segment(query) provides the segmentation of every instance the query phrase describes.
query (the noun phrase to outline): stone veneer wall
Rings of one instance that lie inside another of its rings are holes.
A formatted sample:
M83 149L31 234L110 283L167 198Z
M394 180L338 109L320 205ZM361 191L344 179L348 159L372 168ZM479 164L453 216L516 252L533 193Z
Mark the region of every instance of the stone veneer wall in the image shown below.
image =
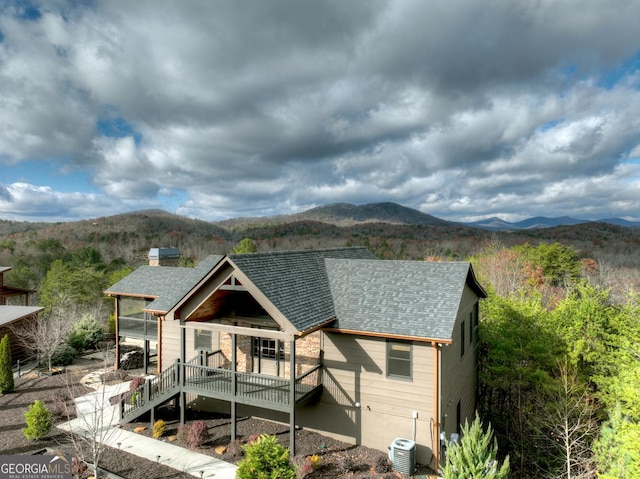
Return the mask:
M320 344L321 332L317 331L302 338L296 339L296 377L309 370L316 365L320 363L321 349ZM237 336L237 350L236 354L237 364L237 371L242 372L251 372L252 368L252 337L248 336ZM225 366L230 368L231 352L231 334L227 333L221 333L220 338L220 348L225 358ZM290 345L288 341L285 341L284 348L284 359L281 359L281 363L284 367L284 377L288 379L290 370Z

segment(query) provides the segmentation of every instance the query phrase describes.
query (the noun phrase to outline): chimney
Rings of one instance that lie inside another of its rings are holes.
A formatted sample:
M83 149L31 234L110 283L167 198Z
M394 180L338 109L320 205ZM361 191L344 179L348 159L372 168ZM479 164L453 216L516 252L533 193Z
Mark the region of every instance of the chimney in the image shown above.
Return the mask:
M161 248L150 248L149 253L149 266L178 266L179 262L180 252L178 248L170 248L165 247Z

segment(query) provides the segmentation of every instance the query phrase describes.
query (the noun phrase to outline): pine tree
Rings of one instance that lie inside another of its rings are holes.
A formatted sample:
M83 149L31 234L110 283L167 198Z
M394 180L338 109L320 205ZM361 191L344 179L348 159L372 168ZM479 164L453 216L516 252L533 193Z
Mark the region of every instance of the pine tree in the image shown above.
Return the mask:
M450 446L447 453L447 462L444 471L444 479L504 479L508 477L509 471L509 460L508 455L500 468L497 458L497 444L493 437L493 432L490 425L484 433L478 414L470 427L466 421L462 429L462 436L460 441Z
M14 389L14 384L11 353L9 340L9 336L5 335L0 342L0 394L12 393Z

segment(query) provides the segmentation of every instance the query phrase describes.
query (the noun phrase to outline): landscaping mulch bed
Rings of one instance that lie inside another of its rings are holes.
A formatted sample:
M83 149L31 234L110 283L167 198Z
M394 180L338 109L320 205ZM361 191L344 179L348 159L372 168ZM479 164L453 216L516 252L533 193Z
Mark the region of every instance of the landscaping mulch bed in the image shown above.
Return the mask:
M67 373L51 376L41 376L31 373L17 379L14 393L0 395L0 455L31 454L46 448L53 449L72 454L73 447L67 433L54 427L48 437L38 441L28 441L20 430L26 426L24 412L37 399L44 401L58 423L64 420L60 404L62 398L68 399L68 388L66 384L73 378L75 395L85 394L92 391L76 382L81 376L101 366L88 363ZM304 477L311 479L336 478L394 478L399 476L392 473L376 473L374 469L376 462L386 453L361 446L354 446L304 429L296 431L297 460L303 460L305 456L316 454L322 458L322 466ZM230 436L230 418L222 415L193 413L187 416L187 425L194 420L205 420L210 438L197 451L235 464L243 458L241 446L251 435L274 434L285 447L289 447L289 431L287 425L251 418L238 418L237 441L231 445ZM113 448L107 448L101 459L100 466L126 479L162 479L166 478L185 479L193 476ZM156 414L156 419L164 419L167 423L166 436L176 436L175 445L187 448L185 433L180 434L177 412L170 407L161 407ZM123 426L132 429L139 425L147 428L139 434L151 435L150 422L140 422ZM412 478L428 478L430 470L423 465Z
M181 447L188 448L188 428L195 421L204 421L207 427L208 437L197 451L231 463L238 463L243 457L242 445L259 435L264 434L276 436L280 444L287 448L290 444L289 425L250 417L237 418L236 442L231 443L231 423L228 415L188 410L185 419L185 426L179 424L179 412L171 406L164 406L157 409L155 420L162 419L166 422L166 432L160 440L169 441ZM297 429L296 434L296 456L294 463L299 466L307 456L318 455L322 460L321 467L303 477L310 479L341 478L363 478L394 479L402 476L385 469L388 457L386 453L371 448L349 444L305 429ZM148 414L135 423L129 423L125 427L130 430L145 429L137 433L150 437L153 434ZM420 466L413 477L418 478L425 478L434 472L425 466Z

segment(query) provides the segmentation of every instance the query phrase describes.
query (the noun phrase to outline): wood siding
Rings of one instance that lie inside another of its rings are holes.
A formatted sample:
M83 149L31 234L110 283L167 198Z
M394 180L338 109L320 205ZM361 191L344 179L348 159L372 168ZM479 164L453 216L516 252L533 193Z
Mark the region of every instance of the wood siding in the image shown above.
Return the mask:
M460 421L463 425L467 419L470 423L474 419L476 407L477 375L477 334L473 334L473 329L471 313L477 312L478 298L468 286L464 289L460 307L453 332L453 344L442 347L441 379L442 383L441 414L441 431L445 431L447 439L458 430L457 417L457 406L460 401ZM464 355L461 355L462 325L464 321Z
M435 354L432 346L427 343L412 343L412 380L389 379L386 375L386 355L387 345L385 339L333 333L323 333L324 367L323 376L324 392L317 405L300 408L298 412L298 424L341 439L385 451L396 437L413 439L414 411L419 415L415 421L418 462L427 463L431 462L433 442L431 437L434 399L433 395Z
M161 327L162 337L159 343L161 346L160 353L162 371L172 366L176 359L180 359L180 322L175 320L168 320L164 319Z

